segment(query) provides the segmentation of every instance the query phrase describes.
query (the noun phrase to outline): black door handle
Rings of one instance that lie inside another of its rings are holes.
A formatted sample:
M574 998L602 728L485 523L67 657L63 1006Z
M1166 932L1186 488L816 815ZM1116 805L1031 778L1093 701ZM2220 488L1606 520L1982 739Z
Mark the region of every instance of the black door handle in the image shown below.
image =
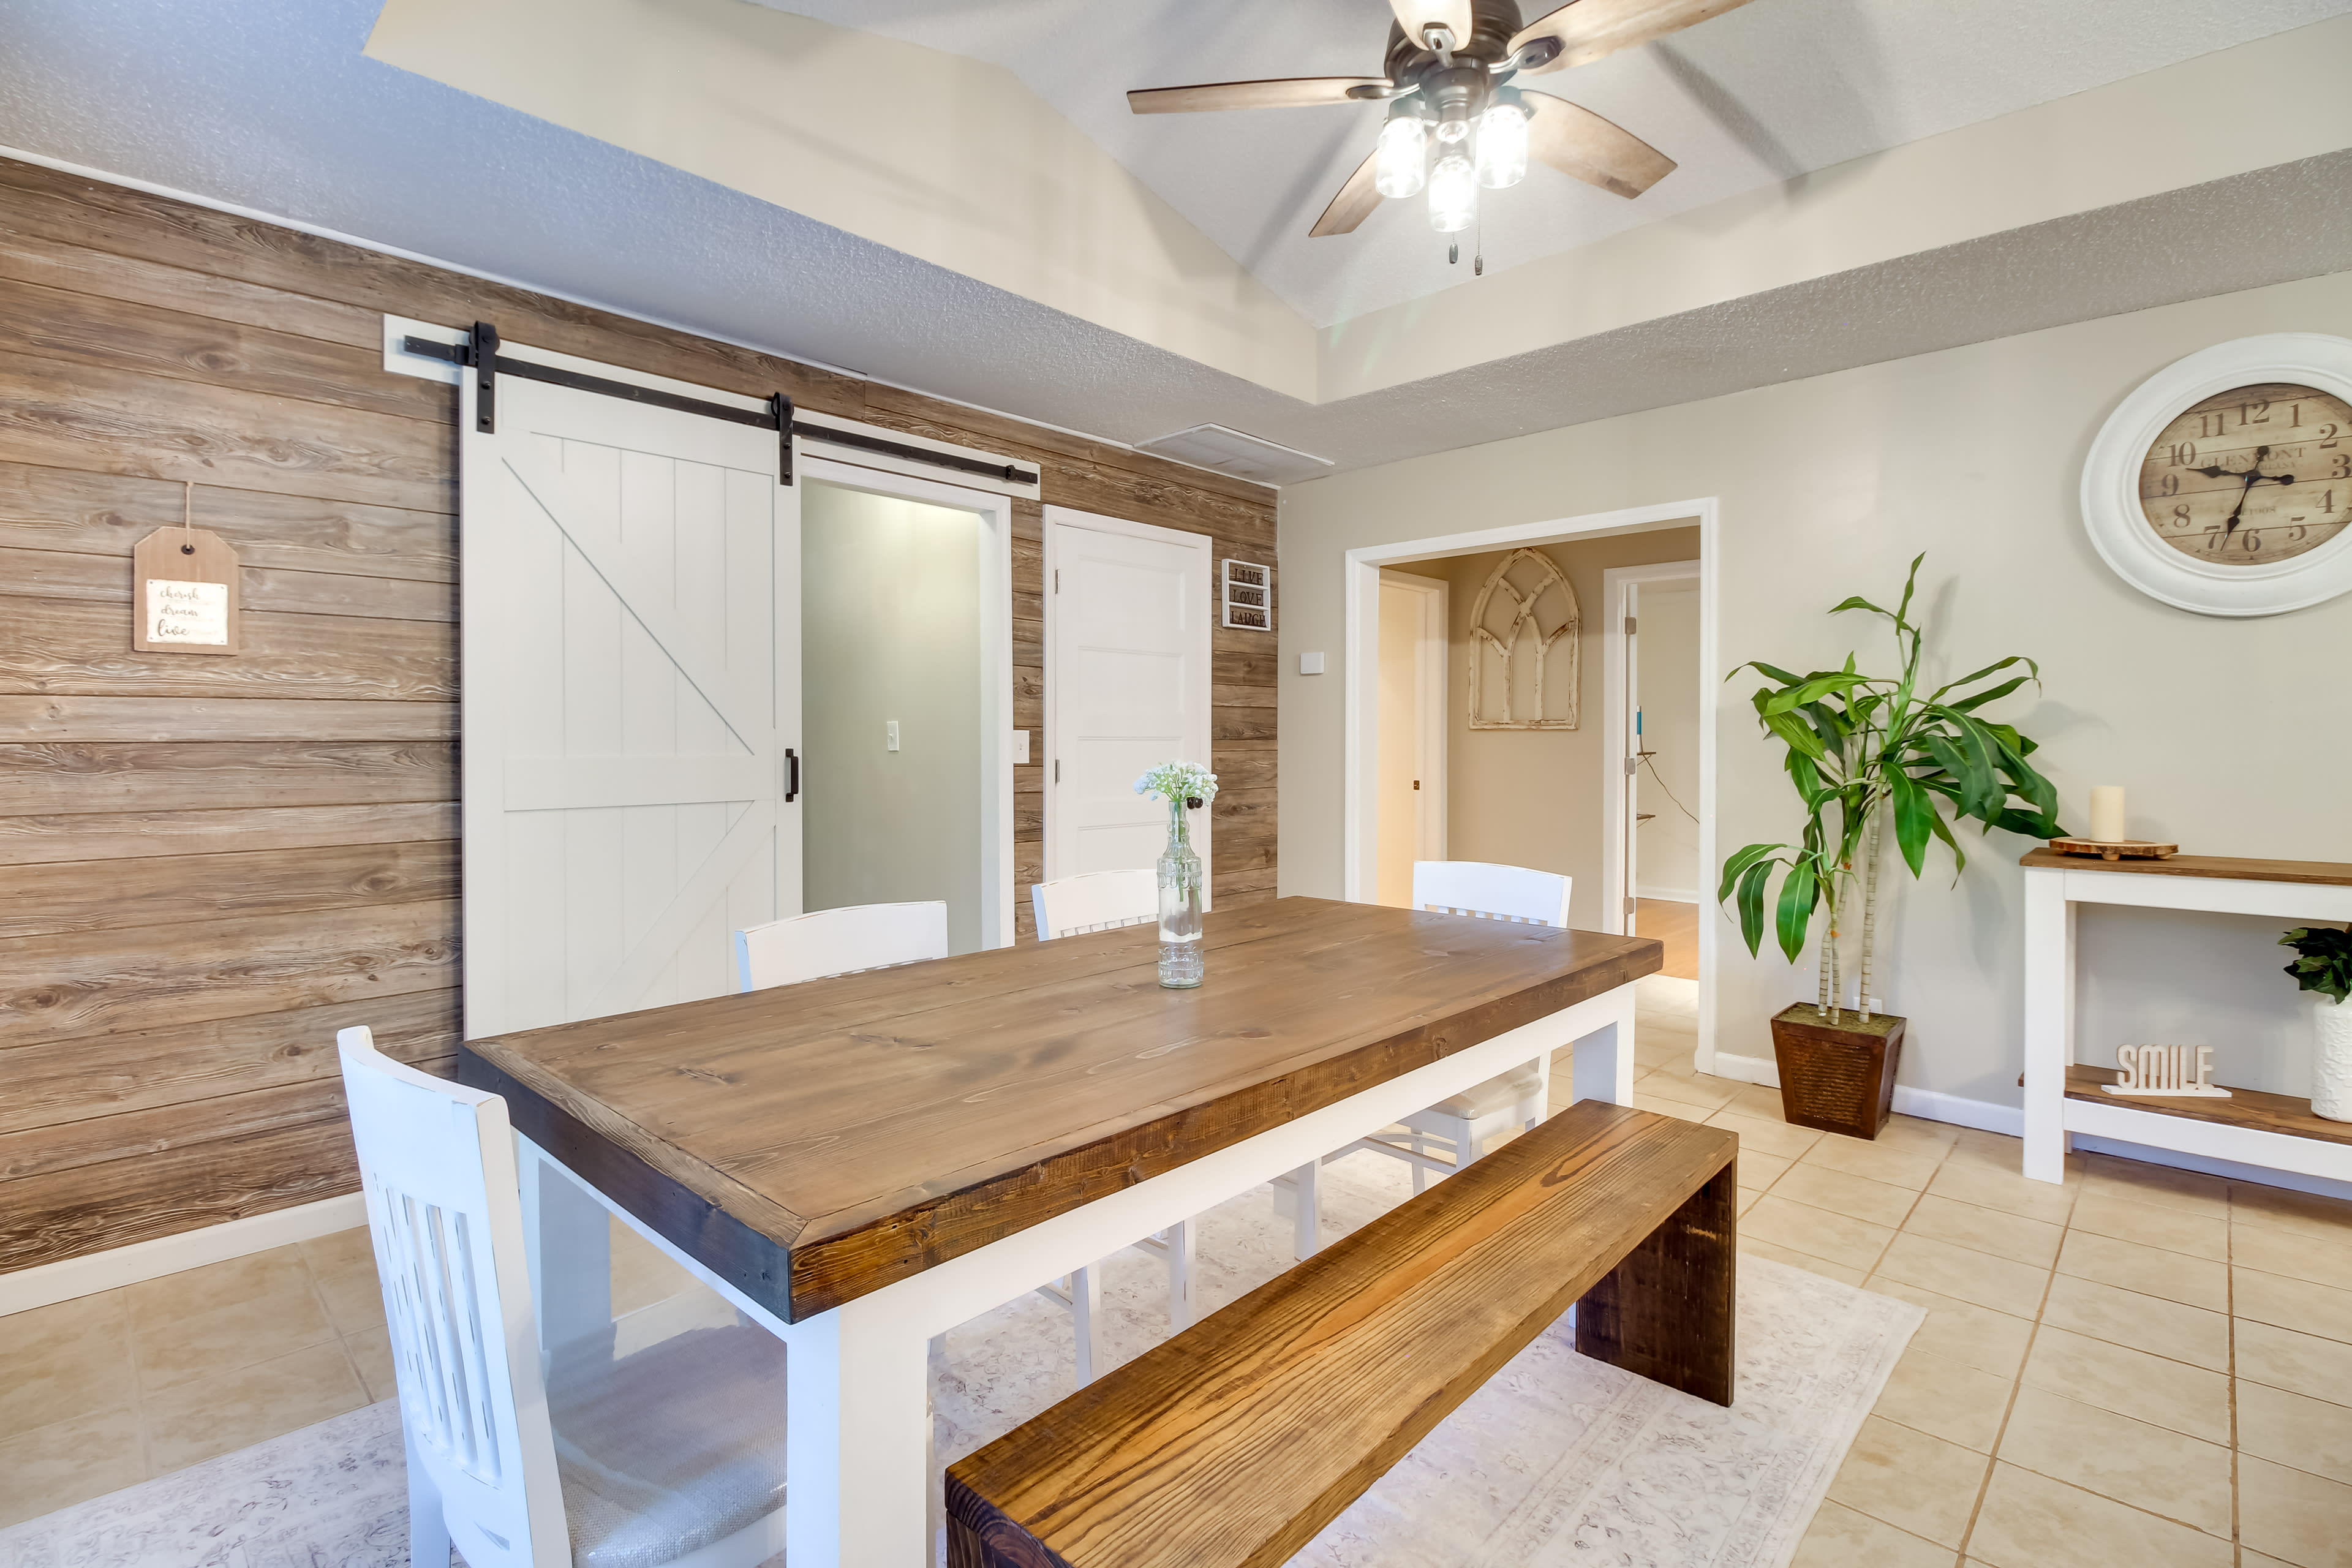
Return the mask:
M784 753L788 770L787 788L783 798L786 804L793 803L801 788L801 774L800 761L793 748L786 748Z

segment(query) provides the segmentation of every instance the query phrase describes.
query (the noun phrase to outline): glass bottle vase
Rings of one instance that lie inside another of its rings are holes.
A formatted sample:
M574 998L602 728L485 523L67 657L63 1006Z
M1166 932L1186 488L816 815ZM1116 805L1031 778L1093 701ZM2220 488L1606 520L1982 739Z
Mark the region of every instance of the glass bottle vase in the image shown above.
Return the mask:
M1164 988L1188 988L1200 986L1203 978L1202 928L1203 872L1201 860L1191 846L1187 808L1192 802L1171 801L1169 842L1157 865L1159 898L1159 981Z

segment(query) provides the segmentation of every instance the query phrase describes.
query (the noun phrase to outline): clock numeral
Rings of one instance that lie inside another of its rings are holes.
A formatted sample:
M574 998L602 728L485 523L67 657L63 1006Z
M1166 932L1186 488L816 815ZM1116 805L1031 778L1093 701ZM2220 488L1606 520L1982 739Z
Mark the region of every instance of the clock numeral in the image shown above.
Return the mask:
M2173 517L2176 526L2186 528L2192 526L2189 505L2184 502L2176 505L2173 510Z
M2260 548L2260 533L2258 530L2250 530L2244 533L2245 548L2249 555L2257 552Z
M2326 422L2318 426L2322 438L2319 444L2323 449L2333 449L2337 444L2339 426L2336 423Z
M2176 442L2171 445L2169 462L2172 467L2194 467L2197 459L2197 447L2191 442Z
M2308 529L2306 525L2294 524L2290 534L2290 542L2298 542L2308 536Z
M2352 453L2338 453L2334 459L2334 470L2326 477L2336 479L2352 478Z
M2162 476L2160 482L2160 493L2167 497L2177 495L2179 491L2179 476L2168 473Z
M2226 433L2227 422L2227 410L2200 414L2200 439L2221 437Z
M2256 425L2269 423L2269 410L2273 405L2267 399L2238 405L2239 424L2241 428L2252 423Z
M2335 510L2333 503L2333 490L2330 489L2323 492L2323 514L2332 513Z

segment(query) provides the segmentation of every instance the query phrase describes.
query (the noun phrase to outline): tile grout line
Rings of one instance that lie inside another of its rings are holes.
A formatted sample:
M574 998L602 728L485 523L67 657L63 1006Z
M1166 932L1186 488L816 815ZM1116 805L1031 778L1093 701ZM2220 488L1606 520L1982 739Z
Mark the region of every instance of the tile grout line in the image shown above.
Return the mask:
M2224 1247L2227 1258L2224 1276L2227 1343L2227 1392L2230 1445L2231 1533L2233 1567L2242 1564L2245 1548L2242 1536L2243 1521L2241 1495L2241 1458L2236 1358L2235 1264L2237 1220L2234 1184L2224 1186L2225 1217Z
M2066 1219L2060 1226L2059 1245L2045 1273L2044 1283L2001 1416L1995 1433L1979 1493L1962 1533L1960 1555L1964 1564L1993 1480L2000 1460L2000 1455L2039 1334L2057 1274L2057 1263L2063 1251L2066 1237L2072 1231L2074 1210L2082 1194L2078 1191L2068 1200ZM2061 1189L2064 1190L2063 1165Z

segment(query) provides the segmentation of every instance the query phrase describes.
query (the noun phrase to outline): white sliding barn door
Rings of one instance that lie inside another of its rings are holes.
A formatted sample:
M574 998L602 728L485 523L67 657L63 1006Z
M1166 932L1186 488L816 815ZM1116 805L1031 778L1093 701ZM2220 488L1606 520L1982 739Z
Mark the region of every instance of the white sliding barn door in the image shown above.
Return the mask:
M477 434L470 384L461 411L465 1036L470 1038L731 992L731 931L801 910L800 808L783 800L800 723L798 490L779 486L775 432L502 374L496 384L496 433Z
M1047 878L1154 866L1167 838L1165 804L1133 793L1134 780L1149 767L1174 758L1211 764L1212 545L1208 537L1048 507L1045 510L1047 639ZM1193 845L1205 865L1210 862L1210 810L1192 814Z

